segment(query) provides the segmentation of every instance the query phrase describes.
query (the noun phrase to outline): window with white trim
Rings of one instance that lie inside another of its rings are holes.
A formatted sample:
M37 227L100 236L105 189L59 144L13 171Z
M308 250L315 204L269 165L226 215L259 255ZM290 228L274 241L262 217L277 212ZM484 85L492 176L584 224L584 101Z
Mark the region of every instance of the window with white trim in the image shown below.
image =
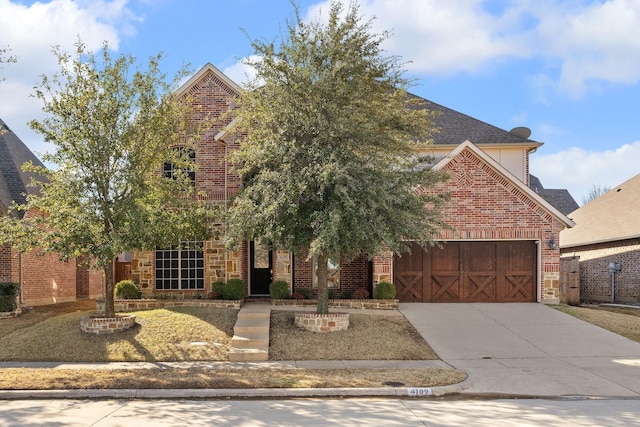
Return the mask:
M189 241L183 242L178 246L167 249L157 248L155 252L155 290L189 290L204 289L204 264L203 241Z
M328 258L328 267L327 282L328 288L340 288L340 263ZM313 256L312 262L313 276L313 288L318 288L318 278L317 274L318 260L318 256Z

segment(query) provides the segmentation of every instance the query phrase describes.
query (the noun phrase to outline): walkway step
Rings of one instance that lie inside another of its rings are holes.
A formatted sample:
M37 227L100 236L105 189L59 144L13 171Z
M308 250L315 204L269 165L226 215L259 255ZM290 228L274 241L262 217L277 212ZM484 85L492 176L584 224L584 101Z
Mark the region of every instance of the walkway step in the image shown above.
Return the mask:
M230 361L268 361L269 339L270 313L271 309L270 304L266 304L261 302L250 302L243 305L238 314L236 323L234 327L234 335L231 341L231 348L228 355Z

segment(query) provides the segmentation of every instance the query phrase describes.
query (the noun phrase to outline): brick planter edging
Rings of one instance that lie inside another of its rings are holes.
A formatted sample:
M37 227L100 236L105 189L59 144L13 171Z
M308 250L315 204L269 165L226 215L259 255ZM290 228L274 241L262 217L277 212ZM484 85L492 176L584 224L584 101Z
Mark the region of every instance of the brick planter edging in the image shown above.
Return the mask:
M88 315L90 316L85 316L80 319L80 326L81 330L88 333L92 333L100 335L103 334L110 334L128 329L135 325L136 321L136 315L128 315L112 317L106 317L98 315Z
M228 308L239 309L244 300L204 300L198 299L176 300L142 299L116 299L114 302L114 308L116 312L126 312L148 310L163 308L180 307L199 307L222 308ZM96 300L96 311L104 313L105 309L105 300Z
M323 333L340 331L348 329L349 325L349 313L337 313L321 314L306 312L295 312L295 325L303 329L310 331Z
M356 299L331 299L329 302L329 306L334 308L355 309L372 309L391 310L398 308L399 299L364 299L360 300ZM317 305L317 299L306 299L302 300L294 299L271 299L271 304L275 306L304 306Z

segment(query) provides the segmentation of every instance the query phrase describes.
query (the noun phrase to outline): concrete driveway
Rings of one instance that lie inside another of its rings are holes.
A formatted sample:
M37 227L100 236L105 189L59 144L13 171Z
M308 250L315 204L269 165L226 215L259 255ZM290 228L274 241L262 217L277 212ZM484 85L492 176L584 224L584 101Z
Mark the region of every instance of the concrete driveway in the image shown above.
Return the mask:
M631 396L640 397L640 344L560 312L542 304L443 304L401 303L399 309L431 346L441 359L454 367L469 372L469 379L462 384L464 393L519 395L526 396L599 396L616 397Z

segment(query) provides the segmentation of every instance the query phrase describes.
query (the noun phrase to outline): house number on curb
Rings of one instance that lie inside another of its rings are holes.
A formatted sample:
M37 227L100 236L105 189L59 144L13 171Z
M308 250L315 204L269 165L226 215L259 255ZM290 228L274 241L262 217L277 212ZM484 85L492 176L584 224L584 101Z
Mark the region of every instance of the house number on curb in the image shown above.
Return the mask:
M430 388L408 388L407 390L408 396L416 397L431 396L432 394L432 389Z

